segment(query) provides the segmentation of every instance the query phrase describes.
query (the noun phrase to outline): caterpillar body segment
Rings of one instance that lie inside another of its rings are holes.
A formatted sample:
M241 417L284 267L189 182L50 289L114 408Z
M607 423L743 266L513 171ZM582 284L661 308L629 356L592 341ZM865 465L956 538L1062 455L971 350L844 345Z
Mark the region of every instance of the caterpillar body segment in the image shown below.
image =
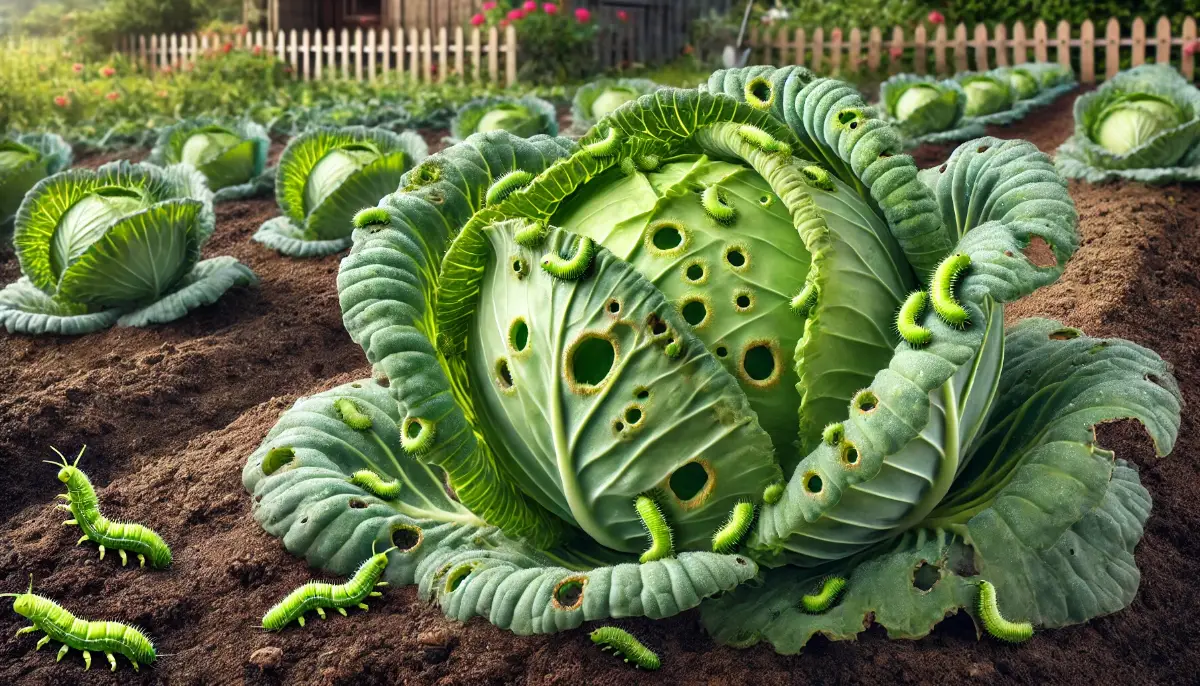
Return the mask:
M308 582L288 594L284 599L268 610L262 621L262 628L273 631L280 631L293 621L297 621L302 628L305 624L304 613L315 610L321 619L326 619L325 609L333 609L346 616L346 607L357 607L364 610L369 609L365 601L369 597L378 597L382 595L375 587L387 586L387 582L378 581L388 563L388 553L398 548L393 547L381 552L375 553L365 561L348 581L342 584L331 584L323 582Z
M76 466L86 446L80 452L73 464L69 464L64 456L55 449L62 462L46 462L60 467L57 479L66 485L68 492L57 496L66 500L66 504L58 504L59 508L69 510L74 518L65 521L63 525L79 525L84 535L77 541L77 545L89 540L98 544L101 560L108 549L116 550L121 558L123 567L128 561L127 552L135 554L142 568L149 561L151 567L160 569L169 566L172 560L170 548L156 532L141 524L109 520L100 512L96 493L87 476Z

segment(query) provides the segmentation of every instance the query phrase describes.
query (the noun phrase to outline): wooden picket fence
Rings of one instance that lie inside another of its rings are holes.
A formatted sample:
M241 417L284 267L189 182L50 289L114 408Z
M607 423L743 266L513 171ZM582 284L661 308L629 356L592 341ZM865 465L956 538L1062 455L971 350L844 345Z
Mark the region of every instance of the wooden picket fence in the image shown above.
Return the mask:
M122 40L119 49L152 70L179 69L213 51L233 50L252 51L279 59L289 65L292 78L306 81L337 78L361 81L404 81L432 83L458 77L470 82L516 84L518 47L515 28L465 29L460 26L452 28L396 30L354 30L254 32L229 36L202 34L131 36Z
M1021 21L1010 28L997 24L990 33L985 25L975 25L971 39L964 23L953 28L953 37L946 25L937 25L931 42L925 25L914 28L911 41L902 27L893 27L890 40L884 40L880 28L870 27L865 36L858 27L849 31L814 29L810 35L803 27L793 31L754 26L749 35L752 64L800 64L818 73L856 72L864 68L875 73L886 63L889 74L912 70L921 75L928 72L930 50L934 75L947 75L972 69L978 71L1036 61L1054 61L1075 68L1082 84L1095 84L1098 76L1111 79L1121 68L1121 54L1126 48L1131 66L1145 64L1148 48L1154 49L1154 63L1175 65L1188 80L1195 77L1195 57L1182 48L1197 38L1197 21L1190 16L1183 21L1180 36L1172 36L1170 21L1164 16L1157 21L1154 36L1148 36L1146 23L1138 17L1126 33L1115 18L1107 20L1103 35L1097 38L1096 25L1089 19L1076 29L1064 21L1057 24L1053 38L1045 21L1035 22L1031 35ZM1103 65L1097 65L1097 49L1103 49Z

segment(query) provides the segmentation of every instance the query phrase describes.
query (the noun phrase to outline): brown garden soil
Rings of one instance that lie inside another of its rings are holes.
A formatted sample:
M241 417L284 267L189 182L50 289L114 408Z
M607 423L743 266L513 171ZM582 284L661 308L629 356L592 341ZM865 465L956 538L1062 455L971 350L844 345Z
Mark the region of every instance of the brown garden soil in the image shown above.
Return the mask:
M0 604L0 683L342 684L637 683L784 684L996 683L1135 684L1189 683L1200 670L1200 600L1193 577L1200 561L1200 427L1189 412L1173 456L1157 459L1143 431L1127 422L1100 427L1101 442L1136 464L1155 501L1137 557L1144 578L1132 608L1078 627L1040 632L1027 645L1011 646L978 637L969 616L956 614L921 641L891 641L876 627L854 642L815 641L799 656L778 656L766 645L739 651L715 645L702 631L695 611L667 621L617 621L642 637L664 659L661 672L640 674L592 645L582 630L548 637L516 637L476 619L464 626L445 619L439 609L419 600L413 588L389 589L369 610L270 635L255 628L266 608L314 574L255 523L240 477L245 459L294 399L367 375L368 365L341 325L335 286L339 256L306 261L284 258L248 240L261 222L277 213L271 198L218 206L218 232L206 249L208 255L234 254L262 277L259 288L235 292L175 323L151 329L118 329L75 339L0 338L0 591L23 591L32 573L36 589L83 617L120 619L146 628L164 655L154 667L134 675L126 661L111 675L102 656L86 675L77 651L56 664L53 649L34 652L35 635L12 636L26 621ZM1095 335L1124 337L1152 348L1173 364L1190 409L1200 404L1200 187L1071 184L1080 215L1081 248L1059 282L1009 309L1009 317L1050 316ZM153 525L172 545L176 562L165 572L122 567L112 555L100 562L94 544L74 545L78 533L50 503L61 489L47 460L52 445L72 454L88 444L83 463L110 514ZM1070 134L1072 98L1068 97L993 135L1027 138L1049 153ZM917 150L922 167L941 162L949 148ZM13 281L18 271L12 257L0 258L0 281Z

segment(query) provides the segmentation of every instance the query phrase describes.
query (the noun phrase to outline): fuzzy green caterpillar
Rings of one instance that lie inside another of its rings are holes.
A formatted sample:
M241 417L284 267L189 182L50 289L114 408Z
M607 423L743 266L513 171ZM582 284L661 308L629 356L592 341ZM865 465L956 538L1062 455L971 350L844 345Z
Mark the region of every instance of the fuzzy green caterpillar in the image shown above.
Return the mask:
M29 588L25 594L4 593L0 597L15 597L13 608L17 613L31 620L34 625L18 630L17 635L40 630L46 634L37 644L35 649L39 649L52 640L62 644L55 661L61 661L71 648L82 651L85 664L85 671L91 668L91 652L104 652L113 672L117 667L115 655L119 654L129 659L135 671L139 671L140 664L152 664L156 658L156 651L150 639L140 630L124 623L112 621L89 621L80 619L50 599L32 593L32 576Z
M917 323L917 319L923 312L928 299L927 294L923 291L913 291L906 299L899 311L897 319L897 330L905 341L914 346L922 346L928 344L932 339L932 332L927 328Z
M548 253L542 258L541 265L545 271L555 277L565 280L575 280L583 276L592 263L596 253L596 247L594 242L590 237L580 236L575 252L570 258L565 259L554 253Z
M712 541L712 551L719 553L728 553L735 549L739 543L749 530L754 518L754 504L743 500L735 505L726 523L713 534Z
M661 665L659 657L636 638L626 631L616 627L601 627L591 632L590 637L593 642L602 646L602 651L611 649L622 656L627 663L631 662L637 667L653 671L659 669Z
M62 463L49 461L45 462L61 468L57 479L68 487L68 493L58 495L68 504L57 504L59 508L70 511L75 518L65 521L63 525L78 525L85 532L76 545L90 539L99 545L100 559L104 558L107 549L117 549L124 567L128 561L126 550L135 554L141 566L145 566L148 558L153 568L164 568L171 564L172 556L169 547L157 533L140 524L111 521L100 512L96 493L88 478L77 466L87 446L83 446L73 465L69 464L63 454L56 449L51 448L62 459Z
M987 581L980 581L979 586L979 597L977 609L980 618L986 631L995 638L1012 643L1019 643L1029 640L1033 634L1033 625L1028 622L1015 622L1005 619L999 609L996 589L994 585Z
M964 271L971 265L971 259L967 254L958 253L947 257L939 264L934 273L930 286L931 299L934 310L946 323L955 326L963 326L968 322L969 314L956 299L954 293L954 287Z
M357 430L369 430L372 426L372 420L367 414L363 413L360 407L351 398L340 398L335 401L334 406L335 411L342 421L351 428Z
M366 560L346 583L337 585L321 582L309 582L291 592L264 615L261 627L273 631L279 631L293 621L297 621L302 628L305 624L304 614L314 609L322 620L326 618L325 608L335 609L345 617L345 608L354 606L367 610L366 599L371 596L378 597L383 594L374 589L388 584L378 581L388 563L388 553L398 548L394 547L375 554L373 544L373 555Z
M369 469L363 469L354 472L349 479L350 483L360 487L378 497L385 500L392 500L399 496L401 485L398 480L387 480L375 472Z
M614 127L610 127L603 138L597 141L583 145L582 149L589 155L596 158L610 157L616 154L619 150L620 146L618 130Z
M845 578L837 576L828 576L822 582L822 586L819 592L815 594L807 594L801 597L801 609L808 614L818 614L824 612L834 605L845 590L847 583Z
M651 542L650 548L639 557L642 564L673 556L674 552L673 543L673 534L658 505L652 497L645 495L640 495L635 502L635 508L645 527Z
M701 202L704 210L712 219L721 224L731 224L736 218L736 209L729 204L721 188L715 184L707 187L701 192Z
M500 203L514 192L530 184L534 178L534 174L520 169L514 169L495 180L493 184L489 187L485 195L485 204L490 207Z

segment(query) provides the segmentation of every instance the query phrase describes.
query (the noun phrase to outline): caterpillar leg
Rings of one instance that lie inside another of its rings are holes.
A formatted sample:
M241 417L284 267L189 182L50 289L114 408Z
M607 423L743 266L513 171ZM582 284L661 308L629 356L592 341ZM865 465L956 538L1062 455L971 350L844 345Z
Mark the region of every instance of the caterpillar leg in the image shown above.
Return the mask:
M305 621L303 615L297 616L297 620L300 626L303 627L305 626Z
M381 581L383 582L378 582L374 585L377 587L384 587L389 585L389 583L385 581Z
M83 652L83 656L85 664L85 671L90 670L91 664L91 653L85 649Z
M78 524L77 520L73 519L71 519L63 522L64 527L65 526L74 525Z
M367 604L363 603L358 603L358 607L364 610L369 610L369 608Z
M65 500L66 501L70 503L71 499L69 494L58 494L57 493L56 498Z
M139 665L136 661L131 659L131 663L136 673L140 671Z
M315 608L315 609L317 613L322 620L326 619L326 615L323 608L319 607Z
M57 654L56 662L60 662L64 656L68 653L69 649L69 645L63 644Z
M67 504L62 503L58 503L54 505L57 508L69 512L71 511L71 507Z
M111 666L111 671L115 672L117 668L117 662L115 657L113 653L109 652L105 652L107 659Z
M35 647L35 650L40 650L40 648L46 645L51 639L49 635L47 635L38 641Z
M373 591L369 593L370 598L371 597L382 597L383 594L381 592Z
M341 607L336 607L337 611L343 616L348 616L348 615L345 609Z
M37 630L37 626L30 626L18 630L14 636L19 636L23 634L33 632Z
M128 560L127 556L126 551L122 549L118 549L119 555L122 561L122 565L123 567L127 565Z
M106 547L103 545L99 545L99 559L103 561L106 550Z
M77 541L77 546L88 540L88 536L89 535L85 534Z
M137 557L139 561L140 565L140 567L144 568L146 563L145 556L142 554L138 554Z

